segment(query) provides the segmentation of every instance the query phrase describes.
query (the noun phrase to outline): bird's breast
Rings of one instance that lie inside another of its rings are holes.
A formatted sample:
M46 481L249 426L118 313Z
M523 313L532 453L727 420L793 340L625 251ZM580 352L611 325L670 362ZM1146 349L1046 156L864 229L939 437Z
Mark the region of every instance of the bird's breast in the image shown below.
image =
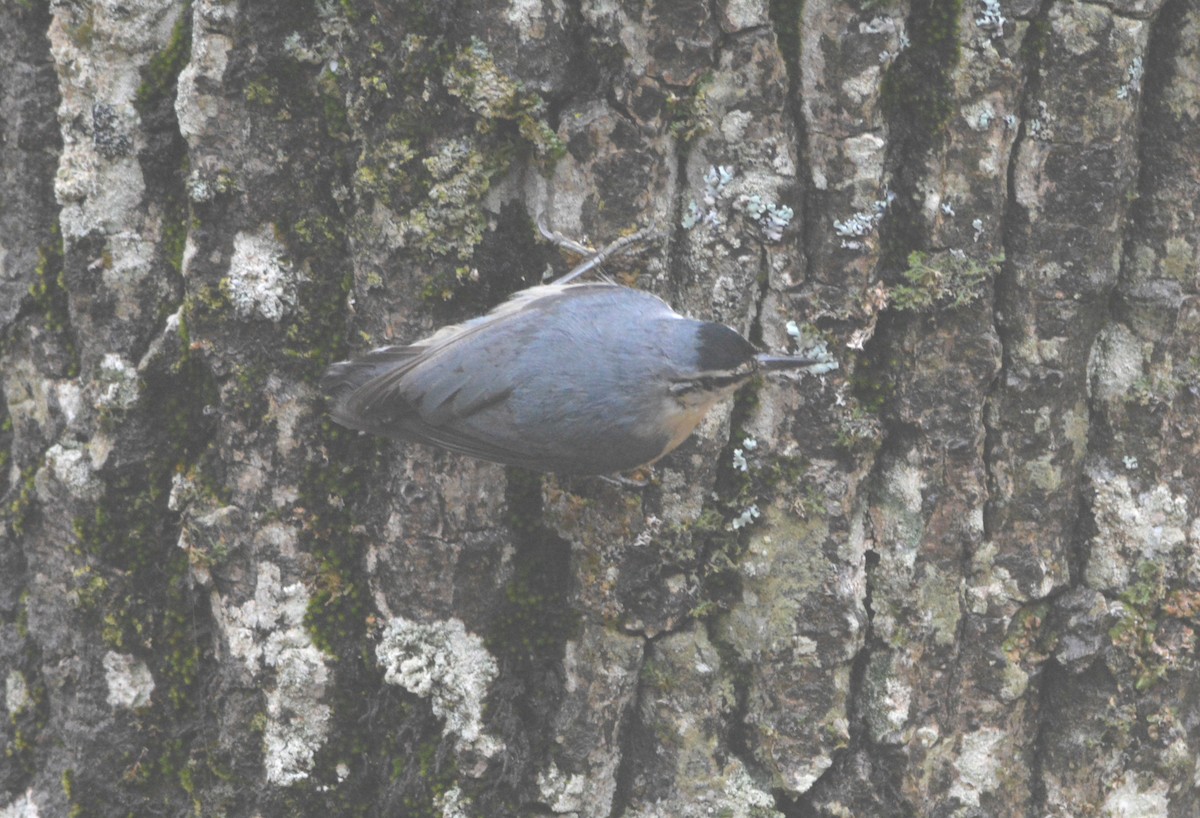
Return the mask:
M714 397L709 401L684 403L672 397L666 400L666 406L662 415L669 441L660 458L675 449L687 439L703 419L720 397Z

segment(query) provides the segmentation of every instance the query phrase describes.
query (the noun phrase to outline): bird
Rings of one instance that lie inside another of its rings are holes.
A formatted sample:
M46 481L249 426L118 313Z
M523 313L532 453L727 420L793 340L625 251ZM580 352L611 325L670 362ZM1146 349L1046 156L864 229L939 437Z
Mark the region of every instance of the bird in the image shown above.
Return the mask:
M725 324L682 316L656 295L609 281L574 282L575 272L555 282L523 289L485 315L445 328L411 344L386 346L329 366L320 380L331 418L342 426L397 440L429 444L485 461L566 475L614 475L654 464L685 441L713 406L731 395L760 372L805 368L829 359L768 355Z

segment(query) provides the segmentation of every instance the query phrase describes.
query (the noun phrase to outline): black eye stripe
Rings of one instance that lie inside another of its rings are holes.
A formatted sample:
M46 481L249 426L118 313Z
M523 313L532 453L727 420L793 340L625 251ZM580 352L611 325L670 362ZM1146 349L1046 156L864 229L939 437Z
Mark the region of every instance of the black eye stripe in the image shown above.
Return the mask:
M709 392L718 390L725 387L738 384L747 379L750 373L739 373L730 375L712 376L706 376L694 379L677 381L672 384L670 390L675 395L679 395L697 391Z
M747 375L743 373L722 376L715 376L703 378L700 381L706 389L718 389L727 386L739 383L746 379Z

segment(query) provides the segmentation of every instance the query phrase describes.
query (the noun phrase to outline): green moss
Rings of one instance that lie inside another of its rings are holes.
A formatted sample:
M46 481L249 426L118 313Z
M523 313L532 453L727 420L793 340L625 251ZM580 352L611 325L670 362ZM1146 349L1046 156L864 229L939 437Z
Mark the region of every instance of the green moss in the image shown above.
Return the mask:
M87 50L93 43L95 31L94 11L90 6L83 21L76 25L66 25L67 35L76 46L83 50Z
M1147 610L1163 601L1166 594L1163 566L1155 562L1144 560L1137 564L1135 571L1136 579L1125 588L1120 595L1120 600L1130 607L1141 610Z
M38 466L32 465L22 471L20 479L20 488L7 507L6 520L12 531L19 536L23 533L29 517L35 507L36 495L35 478Z
M710 71L704 75L686 91L683 97L670 90L666 101L666 110L671 134L682 142L691 142L711 131L715 124L715 118L707 96L713 81L713 75Z
M285 233L284 238L290 252L304 267L325 270L324 276L304 275L298 285L297 306L284 331L285 343L282 355L299 363L301 368L295 375L315 384L324 368L330 363L344 357L346 350L345 307L353 285L353 269L347 262L346 236L337 222L322 214L310 214L301 218Z
M216 285L206 283L191 291L185 296L180 311L179 335L182 343L181 354L177 365L181 367L191 363L191 339L193 331L200 327L212 324L232 307L227 281L223 280Z
M348 563L346 556L338 549L330 549L316 555L317 566L306 582L311 595L306 611L304 623L315 644L328 655L335 657L362 643L365 637L365 627L371 610L363 588L354 579L356 566Z
M424 785L420 794L408 796L404 801L404 814L413 816L413 818L443 818L445 813L439 803L441 798L457 783L458 777L456 768L451 764L443 764L436 768L432 767L427 753L422 753L418 759L421 765L419 775Z
M1183 237L1177 236L1165 240L1165 253L1161 262L1163 274L1186 285L1196 280L1197 274L1193 261L1193 253L1191 244Z
M28 293L40 315L47 330L57 336L62 344L69 359L68 376L73 377L78 373L78 354L71 327L69 301L63 261L63 244L57 225L53 225L51 241L39 247L33 282L29 287Z
M676 686L676 680L667 666L653 658L648 658L643 663L639 673L639 680L641 688L651 694L651 698L660 695L670 695Z
M570 637L577 634L580 622L578 613L566 605L559 589L545 587L533 571L523 568L504 588L504 602L500 613L493 621L486 642L489 651L503 655L519 655L532 663L537 656L555 655Z
M411 195L413 183L412 176L416 169L414 161L418 155L410 140L404 137L364 143L354 178L359 189L391 206Z
M533 149L539 159L553 162L565 154L565 146L545 121L545 102L535 93L526 91L521 83L502 72L483 41L473 38L471 42L459 51L445 75L445 87L451 95L460 99L477 117L475 125L477 132L486 134L496 130L502 122L515 123L518 133Z
M436 256L449 256L462 260L469 260L482 239L487 224L481 203L488 190L495 167L464 138L442 143L436 154L421 161L432 181L422 203L404 216L399 225L411 245L417 249Z
M366 588L356 579L361 575L366 541L362 529L354 525L351 509L356 498L362 495L375 458L367 453L374 444L360 439L353 433L326 420L321 423L320 438L330 451L329 461L309 464L300 483L300 507L304 509L302 544L309 555L310 565L305 580L310 596L304 619L305 626L315 645L330 656L348 662L358 662L370 651L366 644L368 621L373 609Z
M522 668L543 666L560 658L566 641L578 632L579 613L572 609L567 598L570 548L545 526L540 475L512 467L507 471L506 500L506 524L512 533L514 549L512 578L503 586L504 597L498 613L484 637L486 646L493 655L507 658Z
M169 264L176 274L182 274L183 259L189 227L188 220L178 218L171 220L165 221L163 225L163 251Z
M458 48L443 38L421 34L421 10L408 9L412 31L398 44L401 68L370 51L356 66L358 72L342 72L326 84L338 83L348 101L347 116L359 129L371 135L362 144L354 174L356 190L379 200L395 213L406 248L415 255L461 263L471 260L480 244L486 225L481 204L494 178L508 170L516 158L529 155L546 168L562 155L566 148L546 120L546 102L501 70L485 45L477 39ZM426 298L439 299L453 290L445 279L423 288ZM395 51L391 33L378 32L379 40ZM405 106L395 106L395 99L406 99ZM384 120L379 112L391 110Z
M177 514L166 507L173 477L179 472L191 473L206 451L213 427L203 408L217 402L215 383L196 359L174 364L161 362L144 375L148 401L130 410L141 415L133 423L141 436L133 445L145 447L137 468L101 473L105 490L91 512L74 523L77 547L87 565L105 566L102 574L86 567L76 573L76 595L82 612L92 618L101 640L110 647L139 655L146 661L157 684L155 697L138 717L146 729L146 756L159 759L158 764L145 764L132 758L123 785L144 790L151 803L176 804L180 788L197 782L176 773L186 767L194 775L204 766L205 750L183 749L177 725L194 717L196 687L202 670L202 635L207 627L197 625L207 614L207 604L190 581L189 554L176 546L179 535Z
M75 599L78 606L85 610L96 610L107 596L109 589L109 584L107 579L94 573L91 566L74 569L73 578L76 582Z
M135 103L141 113L157 100L169 97L173 98L179 74L190 58L191 48L191 0L185 0L166 47L153 56L142 70L142 81L136 93Z
M1164 567L1155 561L1143 560L1135 567L1135 579L1119 594L1122 605L1118 620L1110 629L1108 635L1113 645L1127 656L1131 663L1135 689L1140 692L1149 689L1166 676L1169 671L1178 666L1179 658L1168 648L1157 643L1161 620L1187 612L1187 607L1179 604L1182 597L1168 588Z
M952 252L931 254L913 250L908 256L908 265L902 275L906 283L896 285L890 290L892 306L900 310L924 312L939 308L951 310L971 304L985 295L990 282L994 280L1004 260L1003 254L995 255L983 263L964 254Z
M243 94L247 102L265 107L273 107L277 104L279 91L276 81L269 77L248 83L244 89Z
M345 100L334 74L326 70L319 75L316 87L317 92L322 108L323 120L327 135L340 140L352 137Z
M944 130L957 107L953 92L953 75L960 59L958 24L962 11L962 0L915 0L905 30L910 33L911 45L898 56L884 76L881 89L881 100L890 125L896 129L898 142L918 142L927 148Z
M24 776L33 776L38 769L39 759L38 750L44 742L38 741L48 722L48 710L46 689L39 674L32 674L32 682L19 667L36 667L38 661L35 646L28 642L23 645L10 646L10 656L14 656L19 664L9 666L9 682L16 681L24 691L24 695L10 701L11 708L7 712L10 740L4 744L3 758L10 776L15 773ZM20 603L23 614L27 596L23 593ZM22 629L18 614L18 630Z

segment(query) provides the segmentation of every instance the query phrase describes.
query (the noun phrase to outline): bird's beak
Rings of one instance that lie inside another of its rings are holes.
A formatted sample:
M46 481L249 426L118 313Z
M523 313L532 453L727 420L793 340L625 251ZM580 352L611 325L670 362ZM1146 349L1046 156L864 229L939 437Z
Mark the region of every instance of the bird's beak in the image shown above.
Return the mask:
M817 375L832 371L838 367L838 361L834 360L832 356L817 356L805 357L797 355L773 355L761 354L755 356L759 367L765 372L787 372L796 369L809 369L810 373Z

